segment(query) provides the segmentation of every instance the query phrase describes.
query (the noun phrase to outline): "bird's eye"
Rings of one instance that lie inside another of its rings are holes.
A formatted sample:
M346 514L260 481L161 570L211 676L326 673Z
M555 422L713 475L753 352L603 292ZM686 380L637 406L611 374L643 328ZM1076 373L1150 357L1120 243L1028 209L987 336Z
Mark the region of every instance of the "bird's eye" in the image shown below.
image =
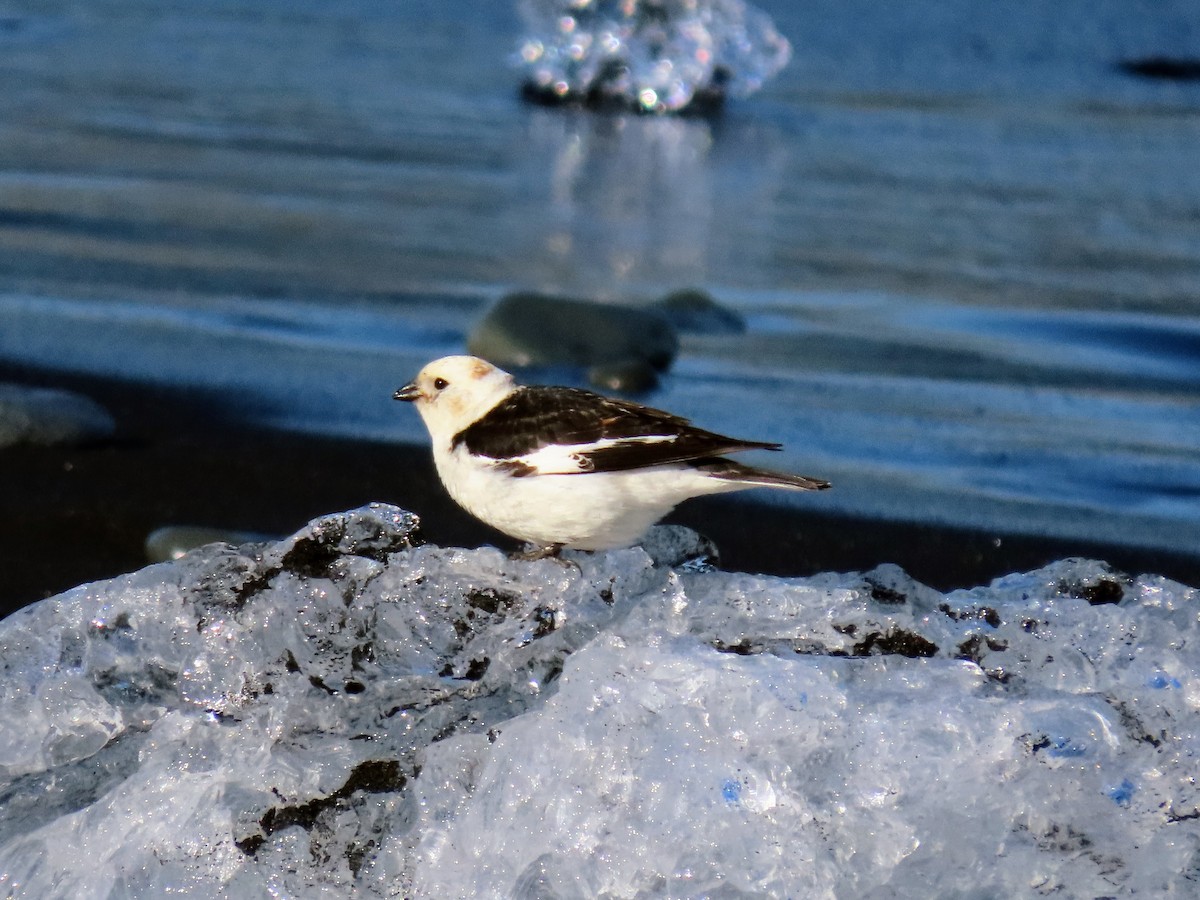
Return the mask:
M445 379L439 377L434 380L433 385L436 390L440 391L444 389L449 386L449 382Z

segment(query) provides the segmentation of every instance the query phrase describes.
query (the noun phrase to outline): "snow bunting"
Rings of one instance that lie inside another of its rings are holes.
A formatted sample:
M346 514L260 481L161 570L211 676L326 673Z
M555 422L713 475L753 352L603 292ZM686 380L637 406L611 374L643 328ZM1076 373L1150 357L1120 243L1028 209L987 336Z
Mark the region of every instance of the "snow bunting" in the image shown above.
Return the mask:
M771 472L722 458L721 454L755 449L780 450L779 444L731 438L697 428L686 419L658 410L571 387L517 386L510 374L479 358L452 355L425 365L413 382L396 391L393 398L414 403L431 436L437 473L452 498L473 516L515 538L536 545L530 556L551 555L564 548L598 550L629 546L684 499L757 487L809 490L828 489L829 483L815 478Z

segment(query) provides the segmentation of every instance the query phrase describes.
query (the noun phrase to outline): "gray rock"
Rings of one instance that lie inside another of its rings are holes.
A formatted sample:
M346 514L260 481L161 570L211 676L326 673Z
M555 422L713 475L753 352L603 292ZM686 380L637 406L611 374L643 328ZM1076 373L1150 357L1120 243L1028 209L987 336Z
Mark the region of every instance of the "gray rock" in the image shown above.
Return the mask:
M660 525L652 527L640 543L657 567L682 568L691 571L712 571L719 565L719 552L714 542L709 538L689 528L679 525Z
M468 341L469 352L503 367L522 367L565 364L585 367L616 362L643 361L660 370L666 370L678 350L678 338L672 325L659 313L630 307L540 294L518 292L506 296L490 309L472 331Z
M679 332L703 334L739 334L745 332L747 326L743 316L722 306L704 291L689 288L672 292L653 304L651 308L662 313Z
M115 430L115 420L103 407L85 396L67 391L8 384L0 384L0 448L23 443L46 446L66 444L78 444L110 438Z
M588 370L587 377L590 384L604 391L624 393L641 393L649 391L658 386L659 380L656 370L649 363L639 360L609 363L594 366Z

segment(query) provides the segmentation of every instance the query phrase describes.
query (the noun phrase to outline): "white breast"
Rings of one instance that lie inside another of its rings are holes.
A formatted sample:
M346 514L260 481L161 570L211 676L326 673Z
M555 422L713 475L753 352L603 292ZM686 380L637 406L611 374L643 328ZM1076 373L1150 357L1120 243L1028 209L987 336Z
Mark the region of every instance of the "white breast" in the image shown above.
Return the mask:
M434 453L438 474L453 499L475 517L517 539L545 545L554 544L585 550L609 549L634 544L651 526L687 497L739 489L736 484L710 479L688 466L673 465L619 472L583 474L533 474L519 477L470 455L462 445L452 451L444 448Z

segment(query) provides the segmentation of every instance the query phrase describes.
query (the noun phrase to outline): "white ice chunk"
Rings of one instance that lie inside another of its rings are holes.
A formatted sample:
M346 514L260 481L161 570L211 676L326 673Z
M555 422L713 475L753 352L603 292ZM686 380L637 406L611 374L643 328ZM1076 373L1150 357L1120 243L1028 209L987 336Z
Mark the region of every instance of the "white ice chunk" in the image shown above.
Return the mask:
M287 896L291 897L890 896L1191 896L1200 884L1200 592L1152 575L1131 579L1093 561L1071 560L945 595L886 565L870 572L787 579L713 571L710 547L676 530L656 534L650 548L517 562L496 551L419 546L411 513L375 505L322 518L280 543L205 546L179 559L43 601L0 622L0 893L16 897Z
M749 95L787 63L791 51L789 42L777 32L768 15L741 0L661 0L631 3L624 0L522 0L519 7L527 32L517 55L530 87L548 98L617 101L646 112L675 112L687 108L695 99L718 100L726 94Z

